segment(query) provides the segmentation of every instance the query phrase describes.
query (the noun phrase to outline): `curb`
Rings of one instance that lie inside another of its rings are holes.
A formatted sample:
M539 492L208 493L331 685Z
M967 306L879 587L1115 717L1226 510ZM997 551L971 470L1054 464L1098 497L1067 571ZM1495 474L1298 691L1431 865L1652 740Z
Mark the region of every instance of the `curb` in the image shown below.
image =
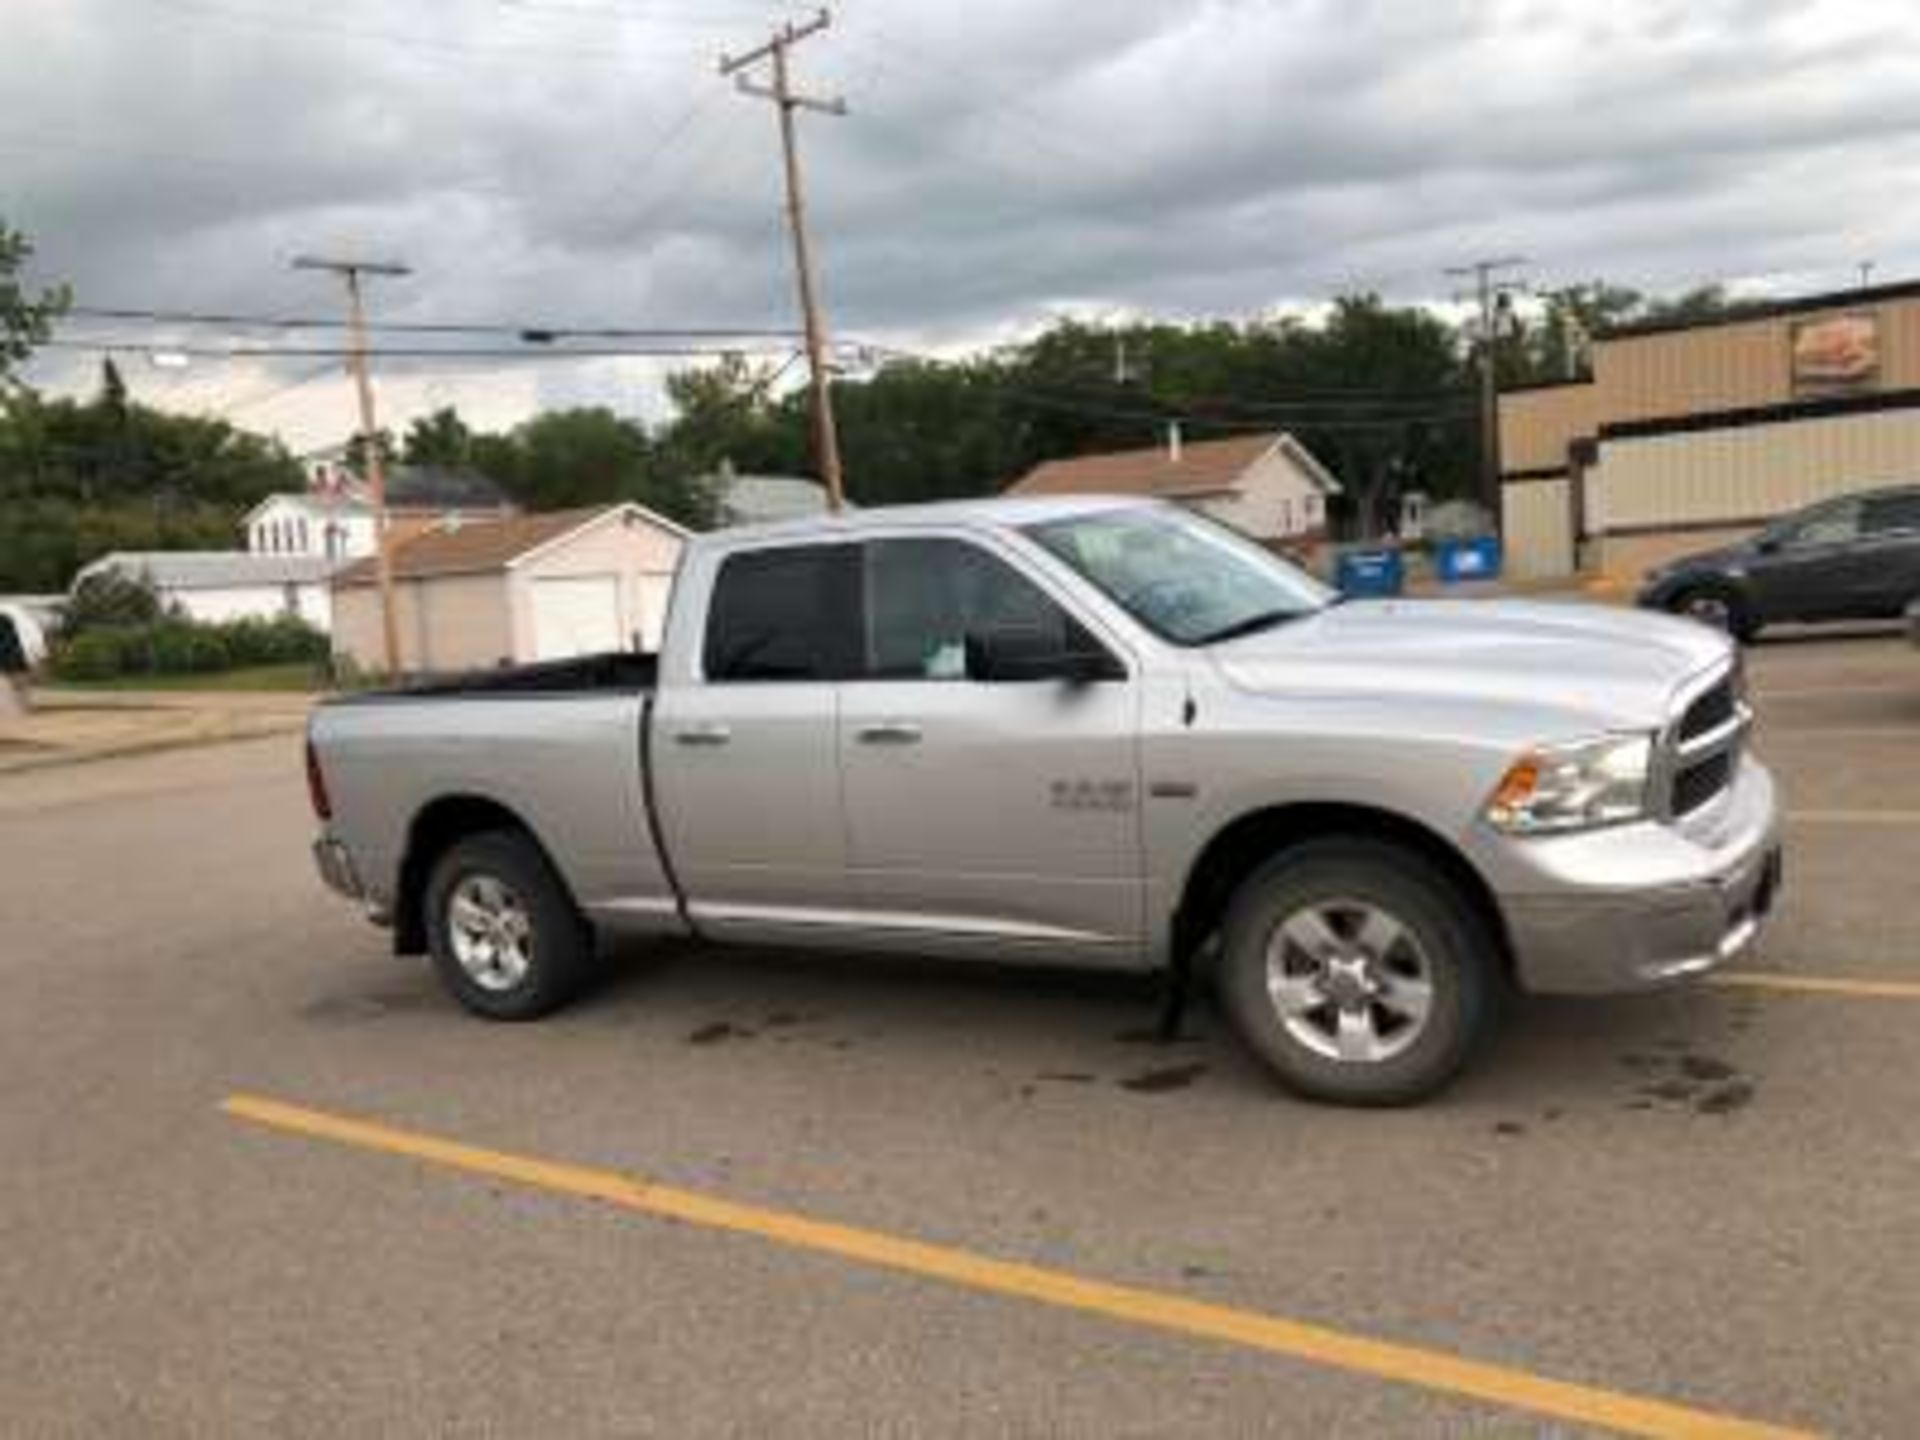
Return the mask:
M58 750L51 754L26 756L13 760L0 760L0 783L13 775L181 750L195 749L281 737L299 733L299 726L269 728L247 733L177 736L94 748Z

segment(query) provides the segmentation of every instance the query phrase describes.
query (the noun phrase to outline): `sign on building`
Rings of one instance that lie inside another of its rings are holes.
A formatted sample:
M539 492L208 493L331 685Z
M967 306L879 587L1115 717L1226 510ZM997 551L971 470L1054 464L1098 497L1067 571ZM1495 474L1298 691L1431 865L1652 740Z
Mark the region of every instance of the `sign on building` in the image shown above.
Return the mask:
M1805 320L1791 325L1792 383L1796 394L1845 393L1870 388L1878 378L1879 352L1876 316L1870 313L1856 313Z

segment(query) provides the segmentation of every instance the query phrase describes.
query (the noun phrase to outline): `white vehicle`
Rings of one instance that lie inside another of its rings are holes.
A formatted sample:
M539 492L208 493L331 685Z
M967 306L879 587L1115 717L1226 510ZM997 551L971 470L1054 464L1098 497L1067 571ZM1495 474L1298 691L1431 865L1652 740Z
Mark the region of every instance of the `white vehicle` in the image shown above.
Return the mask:
M1780 875L1775 788L1746 745L1750 717L1730 640L1690 621L1571 604L1349 602L1240 536L1173 506L1106 499L1037 498L883 510L698 536L683 554L660 657L607 656L323 705L312 721L309 756L323 876L395 928L402 952L429 951L448 989L480 1015L521 1020L554 1008L592 974L596 931L1159 969L1217 951L1216 990L1242 1035L1284 1082L1307 1094L1349 1103L1393 1104L1426 1095L1456 1072L1491 1022L1504 988L1587 994L1645 989L1698 975L1747 948L1769 911Z

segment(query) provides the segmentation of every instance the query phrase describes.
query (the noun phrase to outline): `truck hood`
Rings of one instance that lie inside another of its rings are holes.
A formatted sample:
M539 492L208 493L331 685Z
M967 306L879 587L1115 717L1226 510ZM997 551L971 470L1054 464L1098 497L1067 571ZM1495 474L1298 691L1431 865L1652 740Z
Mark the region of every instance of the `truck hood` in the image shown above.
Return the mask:
M1578 713L1597 728L1654 728L1669 720L1677 687L1732 653L1727 639L1692 621L1589 604L1439 600L1347 602L1262 633L1215 646L1211 654L1230 683L1244 690L1279 697L1389 696Z

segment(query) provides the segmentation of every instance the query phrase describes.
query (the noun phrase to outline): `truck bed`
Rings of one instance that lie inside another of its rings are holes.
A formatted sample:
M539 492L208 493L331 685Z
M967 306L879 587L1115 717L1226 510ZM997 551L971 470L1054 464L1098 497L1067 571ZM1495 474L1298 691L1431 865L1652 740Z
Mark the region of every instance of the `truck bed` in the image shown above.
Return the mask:
M461 675L419 680L400 686L343 697L336 704L370 703L419 698L448 699L466 697L488 697L515 694L649 693L656 687L659 658L653 654L611 652L559 660L467 672Z

